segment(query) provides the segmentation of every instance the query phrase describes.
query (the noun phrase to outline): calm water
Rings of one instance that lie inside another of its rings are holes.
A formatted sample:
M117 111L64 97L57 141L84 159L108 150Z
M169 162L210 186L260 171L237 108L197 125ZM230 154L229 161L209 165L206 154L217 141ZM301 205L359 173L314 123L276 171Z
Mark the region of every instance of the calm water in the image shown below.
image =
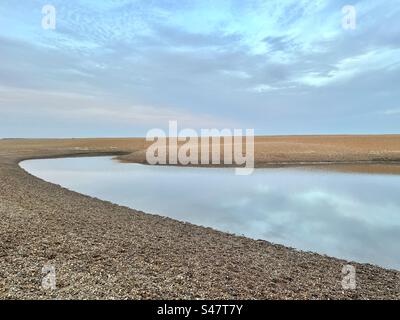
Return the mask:
M158 167L135 164L122 164L112 161L110 157L76 158L24 161L21 166L34 175L76 191L137 209L170 217L180 220L258 239L263 239L308 251L312 251L361 262L368 262L391 268L400 269L400 176L339 173L296 169L257 169L252 176L235 176L233 169Z

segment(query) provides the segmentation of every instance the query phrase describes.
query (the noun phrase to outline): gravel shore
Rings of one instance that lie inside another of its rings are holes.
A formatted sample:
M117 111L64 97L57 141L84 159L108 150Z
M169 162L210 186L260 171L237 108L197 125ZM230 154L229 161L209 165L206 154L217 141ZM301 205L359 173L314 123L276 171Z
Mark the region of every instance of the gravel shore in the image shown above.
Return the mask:
M143 150L143 139L101 139L94 141L76 140L0 140L0 299L7 299L264 299L400 299L400 272L370 265L353 263L313 253L299 251L264 241L257 241L141 212L76 193L34 177L20 168L18 164L22 159L126 153ZM348 263L356 268L357 287L353 290L343 290L341 283L343 278L342 267ZM46 265L54 266L56 274L56 290L46 290L42 288L42 268Z

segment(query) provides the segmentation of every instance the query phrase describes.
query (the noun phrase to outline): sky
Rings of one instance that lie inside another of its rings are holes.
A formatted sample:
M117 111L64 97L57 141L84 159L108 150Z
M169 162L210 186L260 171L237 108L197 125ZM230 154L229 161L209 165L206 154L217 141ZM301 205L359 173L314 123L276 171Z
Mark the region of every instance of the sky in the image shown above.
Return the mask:
M197 130L204 128L255 129L256 135L307 134L359 134L400 133L400 0L252 0L181 0L49 1L18 1L0 0L0 137L112 137L143 136L152 128L168 128L168 121L178 121L179 129L190 128ZM42 28L42 7L51 4L56 10L56 29ZM342 21L346 14L341 11L345 5L352 5L356 12L355 29L344 28Z

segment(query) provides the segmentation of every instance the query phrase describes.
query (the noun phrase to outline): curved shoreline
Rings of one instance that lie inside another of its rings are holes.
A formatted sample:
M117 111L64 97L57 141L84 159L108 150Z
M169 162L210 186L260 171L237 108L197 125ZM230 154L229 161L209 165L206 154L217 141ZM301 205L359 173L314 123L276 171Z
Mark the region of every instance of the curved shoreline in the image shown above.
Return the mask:
M343 290L341 286L342 275L341 271L345 261L312 253L303 252L264 241L258 241L145 213L86 196L36 178L22 169L17 163L25 160L46 158L127 154L127 149L109 151L106 146L85 150L60 150L48 145L44 148L22 149L5 153L5 148L0 148L3 153L0 160L0 213L2 217L0 224L0 269L2 273L0 291L0 298L56 298L67 299L82 298L185 299L192 298L287 299L328 298L333 299L400 298L400 272L366 264L350 263L357 268L357 290ZM57 290L45 291L40 287L41 269L47 262L55 265L57 276Z

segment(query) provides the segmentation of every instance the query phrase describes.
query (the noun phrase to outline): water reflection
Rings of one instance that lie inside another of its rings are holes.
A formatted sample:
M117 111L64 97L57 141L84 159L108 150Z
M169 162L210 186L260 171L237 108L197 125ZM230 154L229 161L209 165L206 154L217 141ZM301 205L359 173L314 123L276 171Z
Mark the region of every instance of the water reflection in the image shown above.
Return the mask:
M181 220L259 239L263 239L304 250L317 252L356 261L372 263L387 267L400 269L400 180L400 176L344 173L291 169L257 169L252 176L235 176L232 169L157 167L134 164L121 164L113 161L108 157L97 157L25 161L21 166L36 176L79 192L148 212L160 214Z

